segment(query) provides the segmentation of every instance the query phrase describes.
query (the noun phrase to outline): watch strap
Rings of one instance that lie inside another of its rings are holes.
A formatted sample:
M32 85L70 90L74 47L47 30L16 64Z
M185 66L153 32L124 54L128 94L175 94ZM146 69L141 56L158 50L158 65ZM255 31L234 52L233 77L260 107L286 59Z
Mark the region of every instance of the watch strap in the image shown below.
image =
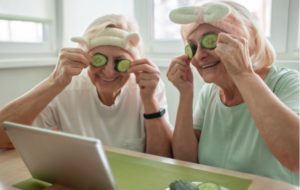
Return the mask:
M143 114L144 118L147 119L153 119L162 117L165 113L167 111L163 108L159 108L161 109L157 112L152 113L148 114Z

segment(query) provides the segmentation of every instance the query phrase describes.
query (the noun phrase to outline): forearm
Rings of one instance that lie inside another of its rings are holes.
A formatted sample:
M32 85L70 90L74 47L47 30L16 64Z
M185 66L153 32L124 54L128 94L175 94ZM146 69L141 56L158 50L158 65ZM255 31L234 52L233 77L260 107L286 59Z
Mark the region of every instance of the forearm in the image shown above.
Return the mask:
M246 74L248 75L241 76L234 79L237 86L252 115L258 130L271 151L277 158L281 163L291 170L299 170L299 117L280 101L266 85L263 81L258 75L254 74Z
M193 162L198 162L198 141L194 133L193 126L193 117L192 119L193 111L192 107L193 99L193 93L185 93L183 96L181 93L177 114L175 128L172 141L173 153L175 159L178 159Z
M56 85L53 79L50 77L43 81L34 88L29 91L25 94L0 109L0 123L5 121L9 121L21 123L26 124L31 124L36 117L58 93L60 93L64 87ZM7 147L10 142L4 131L3 126L0 126L0 136L1 138L0 143L0 147Z
M171 157L172 156L171 145L171 140L172 132L169 124L166 120L164 116L163 116L159 118L149 119L145 119L144 122L146 134L146 153L153 154L161 156ZM154 100L150 102L144 102L144 109L145 113L152 113L156 112L160 109L159 105L157 101Z
M145 120L146 141L146 153L153 154L161 156L171 157L172 156L171 145L171 140L172 132L170 127L168 123L163 116L162 118L158 118L149 120Z

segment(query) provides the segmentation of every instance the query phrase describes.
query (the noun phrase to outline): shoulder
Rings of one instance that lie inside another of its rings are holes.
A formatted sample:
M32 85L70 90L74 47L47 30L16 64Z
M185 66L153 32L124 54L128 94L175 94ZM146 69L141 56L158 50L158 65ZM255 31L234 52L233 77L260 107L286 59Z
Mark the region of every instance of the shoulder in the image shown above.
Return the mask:
M276 79L285 78L294 79L298 78L300 73L297 70L284 67L276 66L275 65L271 67L270 74L270 78L272 79Z
M279 92L284 89L295 88L295 87L298 88L299 84L299 79L300 75L299 71L292 69L286 68L284 67L272 66L265 80L266 84L276 93L277 92Z

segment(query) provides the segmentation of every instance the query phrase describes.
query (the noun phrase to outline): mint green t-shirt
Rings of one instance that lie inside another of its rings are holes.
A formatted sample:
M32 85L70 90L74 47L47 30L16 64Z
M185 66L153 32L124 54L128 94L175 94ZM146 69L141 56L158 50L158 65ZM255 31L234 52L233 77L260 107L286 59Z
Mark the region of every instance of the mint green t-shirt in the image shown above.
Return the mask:
M203 164L245 172L282 180L295 185L299 185L299 172L292 172L280 163L270 151L260 135L247 106L245 103L230 107L225 106L221 101L219 95L219 90L217 86L213 84L205 84L202 88L200 92L194 114L194 128L201 130L201 137L199 143L199 162ZM264 81L277 97L292 110L299 115L299 71L273 66Z

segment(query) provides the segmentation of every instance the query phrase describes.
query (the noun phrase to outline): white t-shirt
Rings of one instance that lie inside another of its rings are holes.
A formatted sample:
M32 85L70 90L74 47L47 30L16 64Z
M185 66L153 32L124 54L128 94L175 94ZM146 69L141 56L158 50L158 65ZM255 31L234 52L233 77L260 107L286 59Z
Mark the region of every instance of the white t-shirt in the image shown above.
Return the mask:
M100 139L103 144L119 147L142 152L144 151L145 143L145 135L143 113L143 107L140 95L140 90L135 80L135 76L132 74L128 81L123 87L115 102L112 106L106 106L99 100L95 86L93 85L85 69L82 74L73 78L71 84L64 89L59 95L54 98L35 120L33 125L45 128L49 128L55 130L60 130L66 132ZM161 80L156 90L156 96L161 106L167 110L167 104L164 85ZM165 116L168 122L168 112L166 112Z

